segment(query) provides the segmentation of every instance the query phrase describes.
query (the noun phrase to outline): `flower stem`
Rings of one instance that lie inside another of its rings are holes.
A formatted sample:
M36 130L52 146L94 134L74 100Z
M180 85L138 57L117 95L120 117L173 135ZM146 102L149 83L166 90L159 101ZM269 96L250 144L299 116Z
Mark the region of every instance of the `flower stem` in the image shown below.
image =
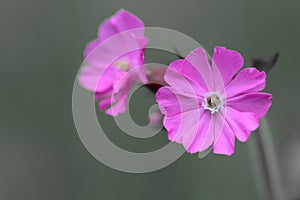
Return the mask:
M273 142L270 128L266 118L261 120L261 124L259 130L258 128L257 133L255 136L255 145L251 145L255 147L253 150L256 161L256 165L258 174L258 180L260 180L258 185L261 193L261 199L268 200L286 200L282 183L279 169L276 155Z

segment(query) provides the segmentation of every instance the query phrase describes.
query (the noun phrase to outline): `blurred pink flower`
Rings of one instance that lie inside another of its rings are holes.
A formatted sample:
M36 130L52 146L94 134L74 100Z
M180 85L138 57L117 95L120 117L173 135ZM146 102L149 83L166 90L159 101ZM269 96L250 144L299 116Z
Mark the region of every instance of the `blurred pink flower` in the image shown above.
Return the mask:
M125 10L121 9L113 16L103 22L99 28L98 37L95 41L90 42L86 47L84 54L85 59L83 68L79 76L79 81L81 86L95 93L96 100L100 100L99 105L99 110L102 111L106 109L106 113L113 116L116 116L120 113L125 112L129 92L133 84L138 80L141 80L144 84L147 80L144 65L144 53L147 43L147 38L144 37L144 26L142 21L132 14Z
M271 100L272 95L260 92L265 86L266 74L254 68L246 68L241 70L244 64L243 58L238 52L221 47L215 47L211 65L209 62L204 49L198 48L193 51L185 58L171 63L165 74L164 79L170 85L160 88L156 95L159 106L164 116L164 125L168 132L168 138L172 141L182 144L189 153L203 152L213 146L213 152L219 154L232 155L234 152L235 137L242 142L247 141L252 131L258 128L260 119L266 114L271 105Z
M163 125L162 120L163 122L163 116L161 112L160 111L156 111L156 112L151 113L149 117L149 125L153 127L158 127Z

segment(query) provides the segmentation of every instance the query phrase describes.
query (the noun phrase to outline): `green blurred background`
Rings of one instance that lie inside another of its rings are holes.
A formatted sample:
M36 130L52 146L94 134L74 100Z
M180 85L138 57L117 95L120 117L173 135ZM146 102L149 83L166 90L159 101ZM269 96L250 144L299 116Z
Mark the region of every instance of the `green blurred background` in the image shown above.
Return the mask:
M208 0L181 1L177 0L119 1L85 0L0 0L0 50L1 60L0 87L2 94L0 98L0 200L31 200L35 199L54 200L126 199L130 200L145 199L223 199L252 200L258 198L257 181L254 174L252 153L250 153L253 137L246 144L236 143L236 153L231 157L211 155L202 160L193 155L186 154L170 166L155 172L144 174L127 174L106 167L91 156L80 141L73 122L71 105L72 99L72 89L76 74L83 60L82 54L85 44L96 37L98 25L122 7L141 17L146 26L165 27L185 33L196 40L211 52L214 46L221 45L240 51L249 65L253 56L269 54L279 51L280 57L276 68L269 73L267 91L274 94L273 105L268 115L276 144L280 144L284 131L291 119L297 124L300 120L297 107L300 97L298 90L300 68L298 64L300 26L299 21L300 1L292 0L260 0L244 1L228 0L224 1ZM126 137L115 126L109 116L99 116L108 122L113 141L132 150L132 145L143 146L140 140ZM161 145L166 141L166 135L161 134L145 145L148 151L149 144ZM144 97L137 95L132 112L142 115L134 109L146 110L147 107L137 100ZM160 56L151 58L151 61L166 63ZM135 119L141 123L148 117L143 113L143 117ZM140 90L141 95L148 90ZM153 97L149 102L154 102Z

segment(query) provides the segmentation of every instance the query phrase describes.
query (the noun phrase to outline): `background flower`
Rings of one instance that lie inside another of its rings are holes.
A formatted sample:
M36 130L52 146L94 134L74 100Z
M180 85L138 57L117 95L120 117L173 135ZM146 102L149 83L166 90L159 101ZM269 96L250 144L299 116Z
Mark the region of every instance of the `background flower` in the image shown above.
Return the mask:
M132 14L125 10L121 9L113 16L105 21L99 28L98 35L98 39L89 43L84 51L85 61L85 65L79 77L80 84L85 88L93 92L95 92L96 100L100 100L99 106L99 110L102 111L112 105L112 107L106 111L107 114L115 116L125 111L129 91L132 85L139 79L143 82L146 82L146 77L145 70L143 66L144 62L144 50L148 40L144 37L144 26L142 21ZM122 81L122 85L118 83Z

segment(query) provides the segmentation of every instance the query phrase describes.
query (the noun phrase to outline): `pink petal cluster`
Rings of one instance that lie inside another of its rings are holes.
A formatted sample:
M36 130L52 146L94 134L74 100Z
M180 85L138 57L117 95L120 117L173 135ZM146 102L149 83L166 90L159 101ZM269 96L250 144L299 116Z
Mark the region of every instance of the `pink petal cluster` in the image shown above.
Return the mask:
M244 64L243 58L238 52L221 47L215 47L211 65L204 49L198 48L193 51L185 58L171 63L165 74L164 78L168 85L160 88L156 95L159 106L164 116L164 125L168 132L168 138L172 141L182 144L189 153L202 152L212 147L214 153L219 154L232 155L234 152L235 138L242 142L247 141L252 131L258 128L260 119L265 116L271 105L271 94L264 93L260 92L265 88L266 74L254 68L246 68L241 70Z
M103 22L99 28L98 37L95 41L90 42L86 47L84 54L85 57L84 66L79 76L79 81L82 86L83 87L95 93L96 100L99 100L99 110L102 111L106 109L106 113L113 116L116 116L120 113L125 112L129 92L133 84L138 80L146 83L146 77L145 70L143 66L144 62L144 53L147 43L147 38L144 37L144 26L142 21L137 17L123 9L118 11L115 15Z

